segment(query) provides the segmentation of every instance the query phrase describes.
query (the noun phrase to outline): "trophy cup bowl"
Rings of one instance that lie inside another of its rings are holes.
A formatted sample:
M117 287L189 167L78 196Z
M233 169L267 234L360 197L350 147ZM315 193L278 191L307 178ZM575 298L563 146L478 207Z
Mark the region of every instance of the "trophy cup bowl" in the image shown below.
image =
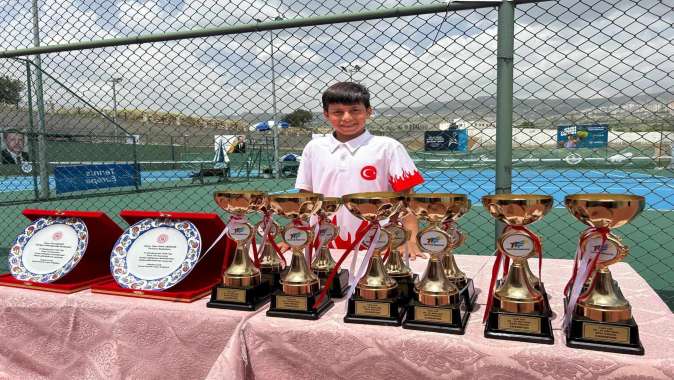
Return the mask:
M314 193L296 193L294 194L290 194L272 195L268 197L270 210L278 215L293 220L298 219L305 222L308 221L309 217L314 214L320 209L323 195Z
M552 314L543 284L530 271L527 259L536 255L541 246L536 243L538 239L533 233L518 229L505 229L497 241L500 253L512 259L512 263L504 279L497 283L496 290L489 301L494 303L488 314L487 323L485 327L485 336L489 338L516 340L548 344L554 343L550 318ZM482 202L485 208L494 218L503 222L510 226L524 226L540 220L552 209L553 199L550 195L528 194L529 195L514 194L484 195Z
M601 232L596 231L582 234L579 244L582 250L581 256L591 252L599 255L596 269L588 276L571 316L571 321L566 332L566 344L571 347L613 352L643 355L644 350L639 338L638 328L631 312L631 305L623 295L617 282L613 280L609 266L620 261L629 254L629 249L620 239L609 231L603 238ZM609 229L621 227L635 218L645 208L645 199L641 196L625 194L574 194L565 197L565 204L570 213L581 222L591 227Z
M343 205L357 218L370 222L372 225L365 236L364 242L368 247L372 245L373 253L368 263L364 276L358 280L355 291L348 301L348 311L343 321L350 323L359 323L397 326L401 325L404 309L398 298L398 285L394 279L388 275L384 267L381 252L390 246L391 237L385 229L379 229L379 236L377 241L372 241L380 221L386 219L399 212L403 208L405 196L400 193L392 192L366 192L346 195L342 197Z
M405 198L402 194L394 192L366 192L344 195L342 199L343 204L352 214L360 219L373 223L383 220L400 211L402 207Z
M414 284L418 277L405 261L401 252L400 248L405 246L410 240L411 236L411 232L402 225L401 221L409 212L408 208L404 207L399 213L391 215L389 219L389 223L383 227L388 232L391 239L390 250L388 257L385 262L384 267L389 276L393 278L397 283L400 298L405 302L409 300L412 296Z
M417 193L407 195L407 203L408 207L418 218L427 220L435 224L458 220L462 216L470 209L471 203L465 194L423 194Z
M415 287L415 296L408 306L403 328L458 334L463 334L472 306L467 303L474 301L476 295L472 283L458 268L451 251L455 243L452 236L440 226L444 223L454 223L470 209L471 203L465 194L435 193L437 194L410 194L407 198L408 209L420 219L428 221L429 225L417 234L417 241L422 250L431 255L423 276ZM443 261L447 262L447 268L443 265ZM448 271L452 274L450 279Z
M645 204L645 200L642 196L623 194L576 194L565 197L565 205L572 215L582 222L593 227L602 227L611 229L620 227L628 223L644 210Z
M266 205L266 194L258 191L219 191L214 194L214 199L217 205L226 212L232 214L241 216L247 213L258 211L261 211Z
M322 195L314 193L295 193L269 196L269 208L278 215L291 219L291 223L287 224L282 231L283 239L292 249L292 258L287 270L280 281L282 289L273 293L271 305L267 313L268 316L282 317L302 319L317 319L333 305L333 301L327 297L314 309L314 301L318 295L320 283L319 279L311 269L303 253L303 249L314 241L314 234L308 223L310 217L318 212L322 203Z
M336 213L339 208L342 204L341 198L337 197L323 197L321 206L319 212L321 214L327 219L331 220Z
M255 233L254 228L244 219L246 214L263 210L267 205L266 193L255 191L219 191L214 194L214 199L217 205L226 212L232 214L228 226L227 236L236 243L235 252L223 276L223 281L212 290L211 301L207 303L208 307L242 310L254 310L268 301L270 292L269 283L261 281L261 271L253 265L248 254L251 240Z
M553 198L547 195L527 194L499 194L483 196L482 200L483 206L493 217L509 225L528 225L541 219L551 210L553 203Z

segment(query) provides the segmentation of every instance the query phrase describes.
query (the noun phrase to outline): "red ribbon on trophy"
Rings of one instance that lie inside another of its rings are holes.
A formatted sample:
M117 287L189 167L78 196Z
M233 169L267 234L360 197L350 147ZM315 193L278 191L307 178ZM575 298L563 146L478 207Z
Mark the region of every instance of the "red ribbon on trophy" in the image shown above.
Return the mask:
M325 284L314 304L314 308L318 307L327 294L333 281L335 276L340 269L342 264L349 255L361 245L363 240L365 236L368 231L371 224L368 221L367 228L360 229L356 234L354 241L350 247L345 251L337 261L334 267L327 277Z
M489 288L489 293L487 299L487 303L485 308L485 312L483 316L483 323L487 321L488 316L493 304L493 295L496 282L498 275L499 270L503 260L504 255L501 250L497 248L495 252L496 258L492 268L492 272L491 277Z
M256 233L254 233L253 236L251 243L252 247L253 255L253 259L254 259L253 263L256 268L260 268L260 264L258 250L256 238ZM262 243L263 246L265 238L263 238Z
M610 230L605 227L589 227L581 234L576 253L572 275L564 290L569 289L567 306L565 310L563 330L567 330L569 326L573 313L578 301L583 299L581 293L583 285L596 270L597 264L603 248L607 241ZM588 252L584 251L586 240L594 233L599 233L602 239L599 249ZM594 288L596 284L596 276L591 282L584 294L589 294Z
M492 273L489 288L489 292L483 318L483 323L486 322L493 305L493 298L495 290L495 285L498 277L498 273L502 263L504 264L503 273L503 277L507 276L510 259L500 248L500 246L495 250L496 259L492 268ZM534 246L534 250L539 259L538 272L539 280L541 280L542 259L542 245L539 237L525 226L517 225L506 225L503 231L504 234L509 229L523 232L529 236L533 242Z

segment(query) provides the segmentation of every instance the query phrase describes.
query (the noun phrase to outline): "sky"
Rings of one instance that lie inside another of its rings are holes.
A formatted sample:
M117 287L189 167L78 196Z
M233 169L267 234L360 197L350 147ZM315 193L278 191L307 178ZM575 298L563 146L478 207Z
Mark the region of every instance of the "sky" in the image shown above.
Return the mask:
M496 85L497 12L490 8L465 11L255 33L42 55L45 70L99 108L108 109L112 106L111 77L123 78L117 89L119 109L157 110L195 115L244 115L248 113L271 112L273 106L270 38L273 42L275 95L278 114L288 113L297 108L320 112L320 93L333 82L352 79L369 87L375 107L410 107L431 102L495 95ZM666 0L618 1L589 0L584 2L564 0L519 6L516 11L514 97L540 99L582 97L603 97L674 91L674 58L668 52L674 51L674 7ZM40 27L42 46L199 28L254 23L255 19L298 18L435 2L431 1L268 1L236 0L227 2L212 0L40 0ZM33 46L30 0L0 0L0 46L1 50ZM78 103L48 79L45 83L46 102L67 107ZM24 77L21 65L4 59L0 66L9 76ZM350 76L339 67L353 68L361 67Z

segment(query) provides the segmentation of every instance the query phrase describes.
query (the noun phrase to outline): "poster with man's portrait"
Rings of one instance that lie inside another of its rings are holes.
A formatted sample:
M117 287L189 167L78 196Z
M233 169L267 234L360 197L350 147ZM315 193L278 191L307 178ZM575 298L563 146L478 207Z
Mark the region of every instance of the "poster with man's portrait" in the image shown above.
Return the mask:
M26 138L22 132L17 130L3 130L0 134L0 162L4 165L19 165L22 171L29 173L32 169L32 167L27 149Z

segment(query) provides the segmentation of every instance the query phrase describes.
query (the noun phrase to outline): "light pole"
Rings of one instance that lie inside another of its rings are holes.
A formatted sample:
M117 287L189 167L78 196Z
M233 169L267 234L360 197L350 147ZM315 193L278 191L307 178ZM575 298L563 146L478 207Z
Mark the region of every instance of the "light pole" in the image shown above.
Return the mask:
M117 101L116 84L123 82L121 77L114 77L106 81L111 83L112 85L113 99L113 113L112 118L115 123L117 123ZM116 144L117 140L117 125L113 125L114 131L114 141Z
M348 65L343 65L339 66L341 70L349 75L349 81L352 82L353 80L353 74L359 71L363 67L357 64L354 65L350 64L346 64Z
M274 152L274 166L275 178L280 178L279 146L279 135L277 119L277 110L275 90L275 67L273 43L274 36L272 30L269 31L270 41L270 47L271 73L272 95L272 128ZM278 21L283 20L282 16L276 16L273 21ZM261 23L262 19L255 18L255 22Z

